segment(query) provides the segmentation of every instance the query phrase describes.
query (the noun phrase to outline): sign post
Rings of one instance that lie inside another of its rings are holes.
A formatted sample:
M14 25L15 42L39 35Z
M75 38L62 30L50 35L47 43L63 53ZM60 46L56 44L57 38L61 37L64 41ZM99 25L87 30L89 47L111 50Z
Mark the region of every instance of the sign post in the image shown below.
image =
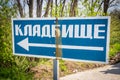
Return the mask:
M56 18L56 25L55 32L56 38L55 36L56 40L55 38L56 44L56 59L53 60L53 80L59 80L59 60L60 60L62 56L61 43L61 33L60 29L58 25L58 18Z
M57 0L55 1L56 7L55 13L56 15L56 21L55 34L56 38L55 36L56 48L56 59L53 60L53 80L59 80L59 60L61 57L62 52L61 51L60 45L61 41L61 37L59 36L61 36L60 31L60 29L58 25L57 11L58 4L57 6Z
M78 18L73 17L71 18L59 18L57 22L55 18L37 18L33 19L29 18L28 19L22 18L17 19L12 19L12 32L13 48L13 52L15 55L26 56L38 57L47 58L58 59L68 60L77 61L87 62L102 63L108 63L109 42L109 40L110 34L109 36L110 30L110 17L86 17L82 18L78 17ZM57 59L54 63L58 63ZM58 67L54 66L58 71Z
M55 59L53 61L53 80L59 80L59 60Z

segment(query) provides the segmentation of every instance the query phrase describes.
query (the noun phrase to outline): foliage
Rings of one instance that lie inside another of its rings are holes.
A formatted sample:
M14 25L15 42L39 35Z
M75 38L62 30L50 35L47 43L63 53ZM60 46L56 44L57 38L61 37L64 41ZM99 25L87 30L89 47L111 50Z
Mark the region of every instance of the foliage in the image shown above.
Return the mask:
M12 49L11 46L12 48L11 42L12 38L11 40L11 23L10 25L11 20L10 20L12 16L15 16L15 8L14 10L15 6L13 7L11 6L10 8L8 3L10 2L7 0L2 1L4 0L0 0L0 61L1 59L0 63L3 64L0 66L6 65L7 66L11 64L12 64L13 60L13 57L11 53L12 53Z
M61 71L67 71L67 67L65 65L63 60L60 60L60 65Z
M11 35L12 37L11 31L12 33L11 28L11 18L16 16L16 5L12 4L11 1L12 0L0 0L0 80L25 80L29 79L31 75L29 77L28 74L30 74L28 69L31 67L29 66L31 66L26 57L17 57L13 56L12 51L12 39Z
M102 8L100 8L101 4L100 6L100 0L91 1L87 0L83 0L82 4L85 9L83 9L82 14L83 15L88 16L92 16L103 15Z
M111 47L110 50L110 56L109 54L110 58L111 58L115 56L119 51L120 53L120 44L118 43L114 43L116 44L109 46Z
M120 43L120 18L119 17L120 15L112 14L111 15L111 22L110 35L110 44L112 45L116 43Z
M32 74L29 72L25 73L24 71L20 70L20 68L18 68L14 65L8 68L0 67L0 79L2 80L6 79L5 80L9 79L7 80L28 80L32 79Z
M120 52L120 13L119 15L120 11L113 10L113 12L111 12L110 16L111 14L111 20L110 33L110 57L113 57L117 54L116 53Z

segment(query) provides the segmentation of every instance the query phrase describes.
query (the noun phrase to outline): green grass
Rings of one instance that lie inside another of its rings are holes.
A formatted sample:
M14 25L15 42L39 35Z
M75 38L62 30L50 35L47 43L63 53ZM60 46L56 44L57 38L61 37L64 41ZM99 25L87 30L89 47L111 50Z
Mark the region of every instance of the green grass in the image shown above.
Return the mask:
M12 67L7 68L9 67L0 67L0 80L31 80L32 78L32 73L28 72L25 72L23 71L19 68L15 66L10 66Z

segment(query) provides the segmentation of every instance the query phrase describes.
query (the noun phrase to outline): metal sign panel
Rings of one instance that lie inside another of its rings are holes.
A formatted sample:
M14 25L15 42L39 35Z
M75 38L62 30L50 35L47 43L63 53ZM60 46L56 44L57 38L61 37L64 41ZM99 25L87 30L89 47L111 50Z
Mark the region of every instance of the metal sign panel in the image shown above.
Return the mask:
M109 27L110 21L110 17L88 17L86 18L59 18L57 27L61 28L60 29L61 42L62 44L60 48L62 49L62 59L72 60L90 62L94 62L107 63L108 61L109 42L109 38L110 26ZM12 19L12 25L13 43L13 53L16 55L38 57L51 58L55 58L55 47L56 49L55 40L55 35L56 23L56 19L54 18L34 18L36 19L27 18L29 19L23 18L16 19L18 18L14 19Z

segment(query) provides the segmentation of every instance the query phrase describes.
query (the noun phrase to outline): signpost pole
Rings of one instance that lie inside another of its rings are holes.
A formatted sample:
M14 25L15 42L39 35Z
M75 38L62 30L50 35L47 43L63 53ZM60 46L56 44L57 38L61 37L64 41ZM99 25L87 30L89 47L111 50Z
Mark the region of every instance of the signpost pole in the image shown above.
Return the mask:
M56 30L55 28L56 34L56 59L53 60L53 80L59 80L59 61L61 58L62 53L61 48L61 43L60 30L58 26L57 27L58 23L58 19L56 17Z
M61 58L62 54L61 47L61 43L60 30L58 26L57 27L58 21L57 17L56 19L56 31L55 29L56 33L56 59L53 60L53 80L59 80L59 61Z
M55 59L53 61L53 80L59 80L59 60Z
M56 59L53 60L53 80L59 80L59 61L61 57L62 54L61 49L61 45L60 47L61 43L61 38L60 33L60 29L58 25L57 11L57 0L56 1L56 26L55 30L56 38Z

